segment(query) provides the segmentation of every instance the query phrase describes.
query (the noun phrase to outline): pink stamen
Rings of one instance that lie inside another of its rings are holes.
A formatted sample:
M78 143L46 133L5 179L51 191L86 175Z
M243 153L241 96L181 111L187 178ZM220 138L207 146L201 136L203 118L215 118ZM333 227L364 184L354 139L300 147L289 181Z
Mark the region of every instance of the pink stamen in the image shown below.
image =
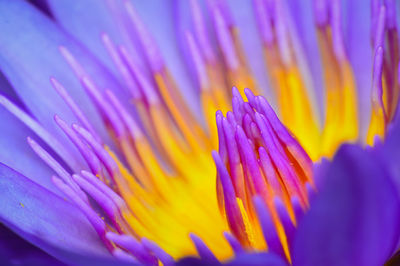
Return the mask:
M174 259L154 242L145 238L142 238L141 241L142 244L147 251L153 254L161 261L164 266L170 266L174 265Z
M190 0L190 6L191 12L193 19L194 29L194 33L198 41L205 58L207 62L215 62L215 55L211 46L210 42L202 14L201 9L199 5L197 0Z
M382 80L383 62L383 47L379 46L376 51L374 60L373 73L373 80L372 85L373 83L372 92L372 100L374 104L378 104L383 110L384 112L383 100L382 96L383 96Z
M106 90L105 94L115 110L128 130L132 139L138 139L142 137L143 137L143 135L142 131L137 123L131 114L126 109L112 91L108 90Z
M333 0L331 3L331 18L332 36L333 48L336 58L339 62L343 62L346 58L342 31L341 27L341 13L340 11L341 7L340 0Z
M103 193L95 186L94 186L78 175L73 175L72 177L75 182L88 194L93 198L100 207L104 210L108 217L112 222L115 228L118 232L118 233L122 233L122 230L120 226L117 221L120 215L119 216L119 211L118 207L114 204L114 202Z
M327 25L329 19L328 6L327 0L313 0L313 6L314 16L315 22L318 27L323 27Z
M245 163L243 168L247 170L249 173L250 180L253 184L254 192L258 194L263 196L264 200L269 201L271 196L266 183L260 171L258 163L254 153L248 140L242 128L238 126L235 133L236 142L237 142L240 149L243 153Z
M218 139L218 150L219 154L223 160L224 161L226 160L227 156L227 150L225 138L223 137L224 135L224 131L222 122L223 118L223 115L221 111L220 110L216 112L216 121L218 133L219 138Z
M228 121L234 129L235 127L236 129L237 123L235 119L234 113L232 111L228 111L226 115L226 117Z
M260 147L258 151L259 151L260 160L261 166L266 178L268 183L271 187L272 189L278 196L283 197L285 192L284 191L279 180L279 178L274 167L270 158L270 156L267 152L264 147Z
M119 169L117 165L110 155L103 147L100 143L96 141L89 131L73 123L72 127L78 134L80 136L89 144L97 156L103 164L107 170L107 171L112 178L116 177L114 176L118 174L119 174Z
M268 46L272 45L274 41L274 35L272 26L272 22L266 5L264 0L253 0L253 2L256 18L262 39L264 43Z
M220 12L227 26L228 26L230 30L232 26L233 28L234 23L233 19L229 11L228 4L226 1L227 0L208 0L207 3L211 13L212 13L215 11L216 11Z
M231 234L227 232L224 232L224 236L227 241L230 245L235 254L237 255L244 252L244 250L242 246L238 240L237 241L236 237Z
M248 139L249 139L254 142L254 137L252 133L251 126L251 124L253 121L251 117L248 113L246 113L243 118L243 123L242 121L243 126L242 127Z
M64 182L68 184L77 194L82 199L86 202L88 202L88 200L86 196L80 188L72 179L70 174L63 168L59 162L55 159L43 148L35 141L29 137L27 137L27 141L30 146L37 155L52 169L62 178Z
M242 191L239 191L240 187L244 187L243 181L241 178L241 172L242 170L240 166L240 156L238 151L238 147L235 138L234 130L232 127L224 117L222 121L223 127L223 131L224 135L219 137L224 137L227 150L229 165L230 173L232 178L233 184L234 182L236 192L241 196L244 196L244 195L240 193ZM243 201L243 199L245 198L241 197Z
M61 54L72 69L77 77L80 78L87 75L86 71L85 70L78 62L68 49L64 46L59 46L59 50Z
M121 260L121 261L125 261L129 263L138 264L139 262L131 255L127 252L126 252L119 248L114 248L114 250L112 252L113 256Z
M243 118L245 113L243 109L243 105L242 104L243 102L241 98L234 96L232 99L232 107L234 116L236 121L238 125L242 126Z
M141 243L132 237L128 235L120 235L110 232L106 233L106 238L113 242L122 248L126 249L127 250L135 256L139 261L148 265L157 265L157 259L146 250Z
M94 175L91 173L83 170L82 172L81 170L81 176L103 193L105 195L112 200L117 207L121 210L127 210L127 207L124 200L108 186L105 184Z
M263 232L264 238L266 241L270 252L280 255L284 260L286 257L281 243L274 224L269 211L263 200L260 196L255 196L253 199L254 206L255 206L258 218Z
M296 220L297 222L301 220L304 215L304 210L301 205L300 202L299 198L295 196L292 196L291 199L291 204L295 214Z
M86 129L90 131L92 135L96 138L96 140L101 142L101 138L98 136L96 131L92 125L79 107L68 93L62 84L58 82L55 78L50 78L51 83L53 87L63 99L77 118L78 120ZM80 74L81 77L84 74Z
M199 48L192 35L188 32L185 33L188 44L189 50L193 61L196 74L199 84L200 89L204 90L209 88L209 82L206 68L205 63L200 53L200 52Z
M119 72L122 76L124 80L126 85L128 88L134 99L139 99L141 98L141 94L138 88L137 87L136 83L131 74L128 68L125 64L113 42L107 34L103 33L102 36L102 40L110 56Z
M88 147L78 136L67 124L67 123L56 115L54 117L55 121L60 128L61 128L71 141L78 149L88 164L92 172L96 174L100 174L102 169L101 170L101 166L100 162L93 152Z
M55 185L61 191L71 200L76 204L76 205L83 213L87 218L95 230L101 238L106 246L110 251L113 249L111 243L105 238L106 232L106 224L89 205L89 204L81 199L70 187L63 183L61 179L53 175L52 180Z
M275 4L275 12L276 10L275 23L276 37L280 53L280 56L283 62L286 66L290 66L292 64L293 60L291 53L290 37L287 22L288 18L287 17L287 10L285 10L281 1L276 1Z
M307 176L311 176L312 172L312 162L309 156L293 136L289 132L286 128L281 122L267 101L262 97L255 97L255 103L252 103L253 108L265 116L270 125L270 127L274 129L275 134L279 139L283 146L287 147L292 155L297 160Z
M196 248L197 251L200 257L206 261L212 263L219 263L218 259L215 256L212 252L202 240L196 235L192 233L189 235Z
M385 38L386 24L386 10L385 6L381 6L379 10L379 14L377 20L376 29L376 33L375 31L373 36L374 44L373 42L374 48L375 53L379 47L384 47L385 43L384 42Z
M397 28L396 9L396 1L394 0L385 0L385 4L387 13L387 20L386 22L388 29L395 29Z
M139 17L132 4L131 1L126 0L125 3L126 10L129 17L135 28L142 46L143 50L144 51L150 67L153 73L158 73L163 69L164 65L160 52L154 40Z
M125 128L122 122L119 118L115 111L112 107L104 98L97 87L91 79L87 77L82 77L81 81L83 86L96 104L98 108L101 112L106 120L111 125L113 130L117 137L125 136Z
M227 217L228 222L232 232L242 241L248 239L245 231L245 227L236 198L235 191L228 172L224 164L221 159L220 155L217 152L213 151L212 155L214 159L216 166L218 174L220 178L223 189L224 202L225 206L225 210Z
M135 78L141 90L142 95L145 97L146 102L150 105L154 105L158 103L159 101L159 96L157 93L155 88L150 79L146 76L144 72L140 70L139 66L135 63L133 59L126 49L122 46L120 48L120 52L123 58L126 62L132 74Z
M227 24L219 10L215 9L213 14L215 21L215 28L217 36L218 41L226 63L228 67L232 70L236 70L239 68L240 64L238 56L237 56L233 40Z
M274 205L277 212L280 220L285 232L289 245L291 244L295 234L296 230L295 224L292 221L290 217L286 207L282 201L277 197L275 197L274 200Z

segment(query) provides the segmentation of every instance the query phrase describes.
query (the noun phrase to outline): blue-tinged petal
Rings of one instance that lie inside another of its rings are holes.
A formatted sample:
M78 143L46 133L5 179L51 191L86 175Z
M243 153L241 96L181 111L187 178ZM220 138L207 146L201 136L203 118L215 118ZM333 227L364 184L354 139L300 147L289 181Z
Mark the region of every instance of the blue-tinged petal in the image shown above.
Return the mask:
M0 260L3 264L10 265L34 265L53 266L64 265L63 263L57 260L35 246L26 241L11 231L2 224L0 222Z
M31 137L37 140L42 146L47 147L45 143L43 143L35 133L8 111L0 105L0 162L5 164L16 170L30 179L53 192L60 195L62 194L54 185L51 181L52 170L34 153L32 149L27 143L27 136ZM0 72L0 87L3 94L14 102L19 108L24 109L24 105L19 99L15 92L2 74Z
M348 52L349 59L354 71L355 80L357 87L360 119L361 133L366 134L370 117L371 93L372 72L373 54L371 47L370 37L371 18L370 3L363 0L354 0L350 1L345 1L343 16L344 16L345 27L344 32L345 42Z
M4 163L17 170L24 175L29 177L33 181L58 194L60 193L51 182L52 171L41 160L32 150L27 143L26 138L28 136L35 137L35 134L3 108L0 108L0 162Z
M51 179L52 171L40 159L27 144L26 138L29 136L38 140L35 133L30 130L30 129L0 105L0 161L18 171L22 174L29 177L31 180L60 195L62 193L52 184ZM0 85L3 92L6 92L7 97L16 97L12 89L6 81L3 76L0 75ZM22 107L20 102L15 102Z
M399 233L398 221L400 217L399 210L399 200L396 191L386 170L380 162L380 158L371 153L356 146L346 145L340 148L333 161L326 171L326 175L322 187L312 203L309 211L300 222L294 241L292 252L294 265L383 265L385 261L389 259L395 247Z
M86 219L75 206L58 196L30 180L7 166L0 164L0 221L23 238L60 260L67 263L72 263L81 256L98 256L106 258L111 257L96 233Z
M118 89L118 85L109 73L83 48L65 34L48 18L28 3L18 0L14 1L0 1L0 50L0 68L32 115L51 133L69 146L67 139L55 123L53 119L54 114L58 114L69 123L76 122L76 119L62 99L52 87L48 78L53 76L67 88L69 93L88 117L100 134L105 137L106 132L99 116L68 65L62 57L59 50L59 45L64 45L76 56L85 68L87 72L95 77L101 88ZM70 145L69 150L76 154L75 150Z
M106 51L101 41L100 34L106 31L117 44L122 44L128 47L133 55L138 64L143 65L142 60L138 46L137 39L133 38L136 34L132 23L128 21L124 1L104 1L90 0L86 1L74 0L49 0L50 7L55 18L68 32L86 45L111 69L116 73L113 63L109 59ZM132 4L146 27L154 38L167 66L171 72L186 99L195 103L199 101L195 97L193 88L193 84L190 79L175 37L174 18L173 6L171 1L157 0L144 1L138 0L131 0Z
M59 24L70 34L85 45L96 57L116 75L118 75L117 71L104 45L101 40L101 34L107 33L113 41L119 44L129 45L129 38L123 28L125 25L118 21L118 17L114 17L114 12L116 12L122 1L106 1L88 0L84 1L74 0L47 0L52 15ZM130 50L132 53L134 50Z

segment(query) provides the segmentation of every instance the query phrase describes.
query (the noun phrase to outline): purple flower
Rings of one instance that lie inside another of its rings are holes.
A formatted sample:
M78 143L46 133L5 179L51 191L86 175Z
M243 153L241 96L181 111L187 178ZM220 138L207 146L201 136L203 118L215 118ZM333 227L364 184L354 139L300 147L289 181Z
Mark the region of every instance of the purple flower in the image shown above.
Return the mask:
M400 217L400 169L398 164L400 127L397 108L399 97L399 40L396 4L394 0L314 1L277 0L231 1L218 0L132 1L128 0L86 1L57 0L37 1L0 1L0 119L0 257L6 264L77 265L128 265L132 264L197 265L381 265L389 261L395 264L400 232L397 223Z

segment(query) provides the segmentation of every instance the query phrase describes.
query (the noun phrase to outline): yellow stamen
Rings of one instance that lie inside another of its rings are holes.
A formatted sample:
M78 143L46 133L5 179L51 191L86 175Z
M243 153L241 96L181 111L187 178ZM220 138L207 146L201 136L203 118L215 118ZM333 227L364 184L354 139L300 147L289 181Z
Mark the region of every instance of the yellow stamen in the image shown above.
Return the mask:
M331 32L329 26L325 31L319 28L318 34L323 64L326 92L326 112L324 129L322 134L321 155L329 157L333 156L339 145L345 142L355 142L358 138L358 123L357 98L353 75L350 64L345 60L342 62L338 62L334 55Z

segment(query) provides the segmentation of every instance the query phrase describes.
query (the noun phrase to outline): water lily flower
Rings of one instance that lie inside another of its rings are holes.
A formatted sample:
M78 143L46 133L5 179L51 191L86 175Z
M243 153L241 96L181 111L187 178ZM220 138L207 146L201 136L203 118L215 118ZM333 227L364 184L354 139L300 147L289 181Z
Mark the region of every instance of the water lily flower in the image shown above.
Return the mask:
M398 110L400 83L399 68L400 52L396 0L349 1L328 0L235 0L154 0L150 1L128 0L50 0L44 1L0 0L0 219L0 258L5 264L76 265L300 265L378 265L396 263L396 253L399 247L400 191L400 124Z

